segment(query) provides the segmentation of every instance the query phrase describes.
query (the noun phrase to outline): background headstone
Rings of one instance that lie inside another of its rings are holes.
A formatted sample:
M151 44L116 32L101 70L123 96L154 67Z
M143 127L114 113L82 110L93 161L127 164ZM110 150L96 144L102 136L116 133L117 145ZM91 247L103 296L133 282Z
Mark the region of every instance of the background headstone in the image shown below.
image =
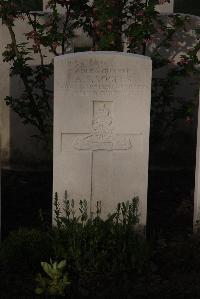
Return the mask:
M180 73L176 79L176 85L163 93L164 97L159 96L160 91L157 88L157 94L152 98L151 129L151 141L153 142L151 148L151 166L156 167L163 167L170 168L185 167L190 168L195 166L196 138L196 125L198 101L199 80L197 74L192 74L185 76ZM153 71L153 79L159 84L160 80L164 82L171 78L170 73L174 70L182 69L176 66L178 62L184 61L183 57L198 44L198 34L196 34L196 29L200 28L200 19L199 17L182 14L163 14L158 17L169 28L173 28L174 20L179 19L187 20L183 28L179 28L173 35L168 47L164 46L159 47L158 52L164 60L168 61L167 64L155 67ZM162 30L159 31L153 36L151 41L148 45L147 51L147 55L152 56L152 52L156 50L158 45L162 44L163 34ZM163 110L161 110L159 105L163 105ZM188 142L184 143L187 138ZM189 116L187 117L186 112ZM199 57L200 59L200 50Z
M63 208L63 197L66 189L70 199L74 199L77 203L85 198L90 204L91 212L95 212L96 201L102 201L102 217L112 212L119 202L130 200L135 196L139 196L140 223L145 225L146 221L147 203L148 164L150 114L151 84L151 60L143 56L113 52L84 52L86 53L69 54L55 58L54 89L54 182L53 191L58 193L60 203Z
M5 105L4 98L7 96L19 97L23 92L23 84L19 76L10 76L10 69L11 65L9 63L3 62L3 53L7 44L11 43L10 35L6 26L2 24L1 18L0 20L0 74L1 78L0 87L0 126L1 148L0 150L2 159L2 164L8 166L12 160L12 163L29 164L39 163L41 160L45 160L45 154L43 150L42 145L37 142L39 141L30 136L38 134L37 130L30 125L24 125L21 118L9 107ZM27 24L26 20L16 20L14 30L16 37L18 43L27 42L25 35L27 32L31 31L31 27ZM42 48L43 54L45 55L44 62L49 63L53 56L46 48ZM33 60L29 63L33 68L40 63L40 58L38 54L34 54ZM45 16L40 15L40 19L45 20ZM30 47L32 46L30 40Z
M169 2L163 1L161 0L160 2L161 4L156 6L156 10L160 13L162 14L163 13L173 13L174 9L174 0L170 0Z
M0 83L0 137L1 143L0 152L2 160L8 161L9 157L10 131L10 111L3 100L5 97L9 95L9 81L10 83L9 72L10 66L8 63L4 63L2 58L2 54L5 49L5 47L9 42L8 31L7 33L6 27L2 25L2 22L0 17L0 74L1 78Z

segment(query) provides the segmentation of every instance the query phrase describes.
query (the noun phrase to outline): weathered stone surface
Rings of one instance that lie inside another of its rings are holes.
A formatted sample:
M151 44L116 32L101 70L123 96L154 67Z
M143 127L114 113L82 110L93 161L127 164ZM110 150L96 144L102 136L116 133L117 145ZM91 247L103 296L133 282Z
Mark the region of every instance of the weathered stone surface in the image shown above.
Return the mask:
M147 196L149 135L150 117L151 82L151 60L143 56L113 52L86 52L66 55L55 58L54 106L54 193L58 192L59 198L62 205L65 190L67 190L69 198L73 199L77 202L82 199L86 199L90 204L91 212L95 212L96 201L101 201L103 217L114 210L118 202L129 200L139 195L141 220L142 225L146 223Z
M169 0L171 1L167 2L161 0L160 3L160 5L157 5L156 8L157 11L162 14L163 13L173 13L174 11L174 0Z

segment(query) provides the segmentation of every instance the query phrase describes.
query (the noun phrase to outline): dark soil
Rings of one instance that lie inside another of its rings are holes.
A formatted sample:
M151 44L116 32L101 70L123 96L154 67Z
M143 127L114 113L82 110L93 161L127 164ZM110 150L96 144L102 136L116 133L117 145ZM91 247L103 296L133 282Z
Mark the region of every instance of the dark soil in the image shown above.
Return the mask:
M3 239L7 236L9 232L17 229L21 227L36 227L41 225L41 211L46 221L51 222L52 204L52 172L48 171L13 170L3 169L2 172L2 237Z
M193 227L193 201L194 187L195 169L178 169L164 170L166 169L159 170L154 169L149 171L148 205L148 212L147 231L150 235L154 234L158 237L169 237L177 235L186 235L192 231Z

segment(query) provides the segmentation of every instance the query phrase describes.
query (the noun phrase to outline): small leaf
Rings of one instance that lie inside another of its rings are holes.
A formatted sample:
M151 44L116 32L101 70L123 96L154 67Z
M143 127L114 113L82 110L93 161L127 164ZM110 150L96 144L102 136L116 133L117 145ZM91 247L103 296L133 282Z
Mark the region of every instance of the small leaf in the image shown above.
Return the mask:
M61 260L63 261L59 262L57 268L61 270L62 269L66 267L66 260Z
M52 278L52 269L51 265L45 262L41 262L41 265L44 271Z
M53 266L53 270L57 270L57 262L55 262L51 265Z
M44 293L44 290L41 288L37 287L35 290L35 293L38 295L40 295Z

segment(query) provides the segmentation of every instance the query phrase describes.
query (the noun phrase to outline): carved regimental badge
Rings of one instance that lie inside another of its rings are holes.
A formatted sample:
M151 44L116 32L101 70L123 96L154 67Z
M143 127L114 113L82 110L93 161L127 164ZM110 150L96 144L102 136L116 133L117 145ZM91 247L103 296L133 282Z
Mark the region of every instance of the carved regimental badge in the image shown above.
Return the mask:
M113 102L105 101L93 101L93 106L92 133L85 136L80 136L75 139L73 146L75 149L82 150L89 150L93 151L98 150L128 150L132 148L130 137L126 135L120 134L116 134L114 129L113 124L112 110Z

